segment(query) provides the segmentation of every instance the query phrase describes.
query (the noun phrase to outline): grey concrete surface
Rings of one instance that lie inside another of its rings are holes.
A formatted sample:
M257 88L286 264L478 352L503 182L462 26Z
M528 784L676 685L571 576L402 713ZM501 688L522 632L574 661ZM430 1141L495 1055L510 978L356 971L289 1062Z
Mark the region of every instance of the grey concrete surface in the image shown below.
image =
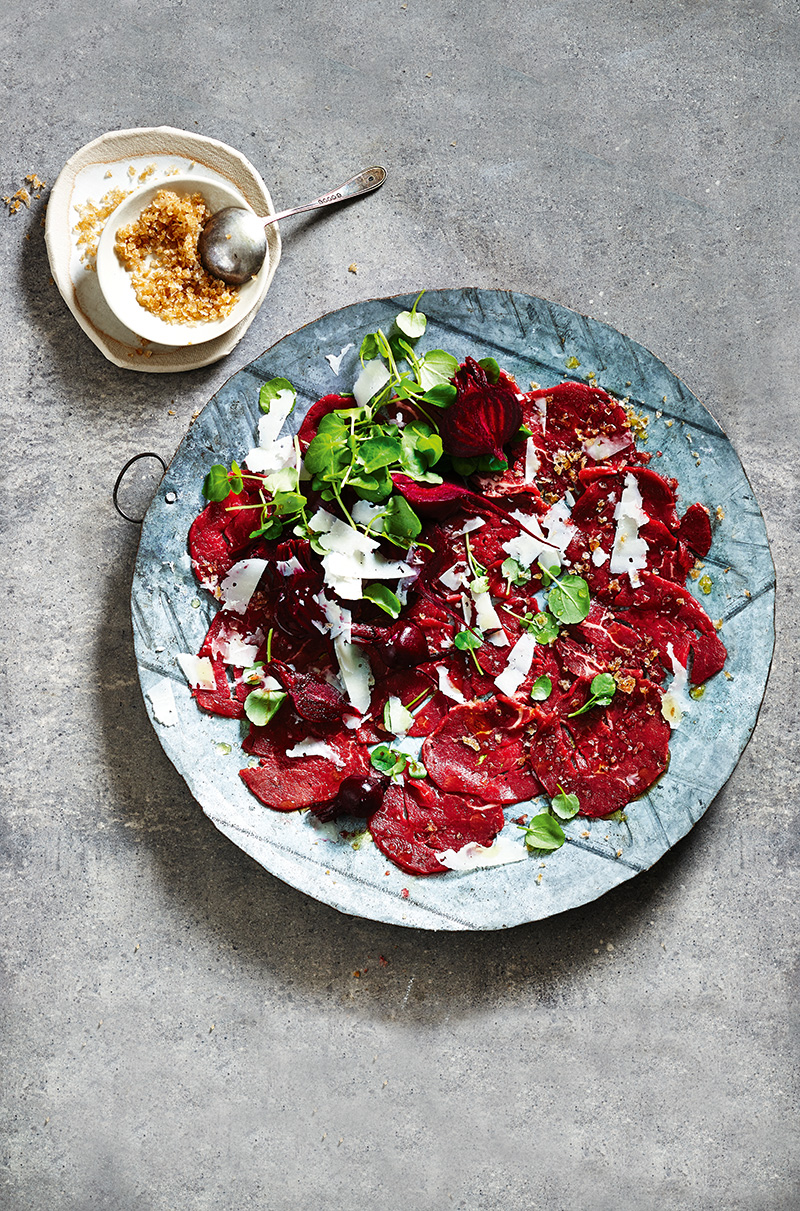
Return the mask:
M113 368L80 332L49 279L41 225L44 201L0 221L3 446L2 973L0 1205L9 1210L395 1209L788 1211L800 1205L796 1106L798 534L798 6L788 0L566 0L562 4L396 0L276 2L39 0L7 10L2 20L2 193L32 170L51 183L70 154L106 129L164 123L213 135L243 149L261 170L278 205L293 205L375 159L388 165L391 184L349 212L287 223L282 263L263 311L227 362L181 376L148 376ZM765 514L778 572L778 648L758 728L734 775L699 826L652 870L584 909L503 934L437 936L346 918L274 880L212 829L163 755L140 702L127 605L137 534L112 512L110 490L123 460L146 447L171 456L193 413L222 382L285 332L348 301L431 286L500 286L539 295L600 317L655 351L709 407L733 438Z

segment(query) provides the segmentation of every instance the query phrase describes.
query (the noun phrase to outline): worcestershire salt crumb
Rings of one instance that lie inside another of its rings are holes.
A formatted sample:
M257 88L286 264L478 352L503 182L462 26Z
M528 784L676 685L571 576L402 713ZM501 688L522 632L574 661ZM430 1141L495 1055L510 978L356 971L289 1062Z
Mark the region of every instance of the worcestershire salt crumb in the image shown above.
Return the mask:
M200 193L182 197L169 190L159 190L151 204L142 211L135 223L119 229L114 248L122 264L131 274L133 289L140 305L166 322L195 323L222 319L230 313L238 298L237 290L207 273L198 259L197 246L199 235L210 214Z

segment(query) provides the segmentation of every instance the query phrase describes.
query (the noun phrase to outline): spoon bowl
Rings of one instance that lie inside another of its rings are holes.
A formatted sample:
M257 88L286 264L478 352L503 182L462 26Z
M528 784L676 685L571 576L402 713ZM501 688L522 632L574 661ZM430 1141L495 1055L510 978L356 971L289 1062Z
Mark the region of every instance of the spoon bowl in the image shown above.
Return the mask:
M98 283L109 308L130 331L150 342L175 347L195 345L211 340L231 330L257 306L269 283L279 247L277 229L269 239L265 234L264 219L258 219L236 188L227 182L185 174L136 190L123 200L108 218L98 245L97 262ZM231 312L221 319L191 323L166 321L140 305L134 291L130 272L123 266L114 249L118 230L133 223L150 204L160 190L172 191L182 197L200 192L211 214L231 208L250 217L258 223L266 254L271 245L276 255L264 256L257 272L247 278L239 288L237 300Z
M236 206L224 208L213 214L204 227L198 241L198 254L202 264L208 273L232 285L241 285L260 272L266 253L266 228L280 220L301 213L353 199L379 188L386 179L387 173L383 167L375 165L363 170L345 183L305 204L258 219L248 210Z

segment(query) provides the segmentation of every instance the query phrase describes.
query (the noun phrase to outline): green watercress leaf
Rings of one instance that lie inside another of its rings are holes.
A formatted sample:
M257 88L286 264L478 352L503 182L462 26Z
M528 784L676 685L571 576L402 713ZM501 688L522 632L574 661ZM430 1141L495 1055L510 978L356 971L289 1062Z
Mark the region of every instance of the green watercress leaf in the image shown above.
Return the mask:
M446 408L450 406L457 396L457 390L454 384L449 383L440 383L426 390L422 398L423 402L428 403L440 408Z
M406 772L411 779L420 779L427 776L427 770L424 764L420 761L409 758Z
M388 501L385 512L380 520L381 532L395 544L407 548L420 533L422 528L421 522L406 500L401 495L392 495Z
M410 311L405 311L398 314L395 321L396 327L408 340L416 341L424 334L427 324L427 318L423 313L418 311L417 307L424 291L418 295Z
M377 605L394 619L398 618L402 608L400 600L388 587L381 583L376 583L363 587L363 597Z
M401 451L401 442L393 438L380 435L368 438L359 445L357 452L357 463L368 473L383 468L400 461Z
M381 356L377 333L369 333L364 337L359 351L359 355L362 365Z
M501 568L501 573L510 587L512 584L516 587L520 587L531 580L531 574L530 570L524 567L515 559L509 557L503 561Z
M238 496L243 491L244 485L242 474L239 466L236 461L232 461L229 479L232 493Z
M548 594L548 608L562 624L574 624L582 621L588 616L591 604L588 582L576 574L568 574L561 577L553 583Z
M548 676L544 675L537 678L532 687L531 694L532 701L544 701L548 699L552 692L552 679Z
M478 361L478 365L482 367L486 373L490 383L497 383L499 379L500 369L498 362L493 357L486 357Z
M544 645L553 643L558 638L559 628L557 620L547 611L542 611L532 616L527 625L528 629L532 631L538 643Z
M559 823L547 811L533 817L526 826L518 826L524 828L524 841L528 849L534 849L552 851L560 848L565 843L565 834Z
M279 710L287 696L285 691L266 689L255 689L245 698L244 711L247 718L257 726L266 726Z
M420 384L426 392L439 384L450 383L459 367L459 362L454 356L443 350L438 349L427 352L419 364Z
M408 758L405 754L391 748L387 745L378 745L370 754L370 760L373 767L390 776L402 773L408 762Z
M226 466L219 464L214 464L204 479L201 491L208 501L219 502L228 498L231 491L231 485Z
M276 377L262 385L259 394L259 404L262 411L268 413L273 402L277 400L282 392L287 391L292 394L293 400L291 412L295 405L297 392L292 383L282 377Z
M579 797L573 793L568 794L564 791L562 785L558 785L559 794L555 796L551 799L551 807L553 811L560 819L565 820L570 819L577 814L580 809Z
M605 707L610 705L617 688L615 680L612 674L606 672L598 674L594 677L590 685L590 697L583 706L569 714L568 717L574 717L582 714L594 707Z

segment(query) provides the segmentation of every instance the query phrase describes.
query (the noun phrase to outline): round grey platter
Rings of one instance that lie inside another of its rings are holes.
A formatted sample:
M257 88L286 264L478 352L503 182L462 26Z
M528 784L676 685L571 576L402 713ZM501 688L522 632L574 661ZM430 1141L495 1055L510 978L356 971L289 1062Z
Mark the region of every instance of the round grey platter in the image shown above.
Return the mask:
M145 516L132 587L132 611L138 668L146 706L163 748L214 825L265 868L289 884L346 913L400 925L440 930L496 930L540 919L590 901L652 865L694 826L731 774L753 730L766 685L774 643L774 572L763 519L738 457L714 418L654 355L606 325L544 300L510 292L464 288L427 292L421 305L429 321L419 349L445 348L459 358L494 356L525 390L531 381L547 387L567 378L591 379L648 418L648 440L640 447L653 451L652 469L678 478L681 507L700 500L711 512L715 540L704 567L711 591L690 580L688 585L713 619L723 619L721 635L730 653L725 672L713 678L672 735L669 771L646 793L627 807L624 821L574 819L566 825L567 843L544 861L535 856L508 865L422 878L407 874L388 862L368 839L359 843L339 835L348 822L321 825L308 813L276 813L258 804L237 775L248 759L241 749L245 725L198 711L175 658L178 652L197 652L217 605L194 581L187 552L187 530L204 503L200 489L209 467L243 457L256 441L259 387L270 378L285 376L298 390L298 401L286 429L295 433L308 407L323 394L349 391L359 370L358 349L365 333L389 329L398 312L411 306L414 295L360 302L322 317L286 337L232 377L208 403L181 444ZM176 722L166 726L155 719L148 692L165 679L172 691ZM337 375L325 355L339 356L349 343ZM516 804L505 811L509 822L526 809Z

